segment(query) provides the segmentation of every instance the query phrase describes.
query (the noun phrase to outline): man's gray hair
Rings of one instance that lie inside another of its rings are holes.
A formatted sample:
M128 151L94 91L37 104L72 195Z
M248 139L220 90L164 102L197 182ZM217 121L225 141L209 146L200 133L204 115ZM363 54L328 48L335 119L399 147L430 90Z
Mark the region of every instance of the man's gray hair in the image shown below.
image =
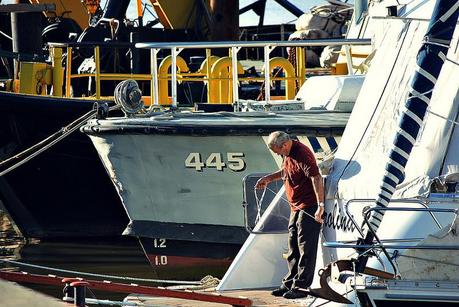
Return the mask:
M279 148L285 143L291 139L291 137L286 133L282 131L275 131L270 134L268 138L268 146L270 149L275 148L273 147Z

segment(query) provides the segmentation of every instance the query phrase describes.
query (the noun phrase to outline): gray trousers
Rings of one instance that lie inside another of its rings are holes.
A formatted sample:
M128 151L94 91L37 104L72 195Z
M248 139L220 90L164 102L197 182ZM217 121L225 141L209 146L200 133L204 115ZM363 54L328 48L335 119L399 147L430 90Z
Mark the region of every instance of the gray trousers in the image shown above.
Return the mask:
M317 253L317 247L320 229L320 224L312 218L317 210L317 205L303 210L306 212L301 211L292 211L290 215L289 224L288 228L289 232L288 247L289 249L287 257L289 273L283 278L283 283L287 288L292 289L296 287L302 288L306 288L311 285L313 280ZM305 212L311 215L309 217Z

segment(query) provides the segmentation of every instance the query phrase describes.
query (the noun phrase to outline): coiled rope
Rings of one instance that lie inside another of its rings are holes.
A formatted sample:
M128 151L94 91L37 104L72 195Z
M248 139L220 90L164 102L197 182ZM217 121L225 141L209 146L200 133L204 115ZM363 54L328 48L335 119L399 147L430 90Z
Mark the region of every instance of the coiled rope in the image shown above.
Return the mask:
M137 81L129 79L131 80L125 80L119 83L116 87L114 93L114 98L117 105L121 106L126 115L131 115L139 112L143 108L144 104L142 100L141 101L142 96L142 92L139 87Z

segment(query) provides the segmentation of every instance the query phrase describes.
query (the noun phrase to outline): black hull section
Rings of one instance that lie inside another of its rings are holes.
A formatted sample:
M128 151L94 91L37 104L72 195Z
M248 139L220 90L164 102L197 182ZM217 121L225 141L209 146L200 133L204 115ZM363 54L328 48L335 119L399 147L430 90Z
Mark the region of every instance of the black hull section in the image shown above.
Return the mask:
M64 237L107 237L120 236L129 221L118 196L89 138L77 130L62 141L33 159L0 178L0 199L24 236L42 239ZM0 159L3 160L27 148L62 128L92 109L94 101L31 96L7 93L0 93Z
M206 243L238 244L242 245L248 236L248 233L244 227L236 226L217 225L205 224L198 224L176 223L163 222L136 220L130 222L122 234L142 238L162 238L183 241L188 241Z

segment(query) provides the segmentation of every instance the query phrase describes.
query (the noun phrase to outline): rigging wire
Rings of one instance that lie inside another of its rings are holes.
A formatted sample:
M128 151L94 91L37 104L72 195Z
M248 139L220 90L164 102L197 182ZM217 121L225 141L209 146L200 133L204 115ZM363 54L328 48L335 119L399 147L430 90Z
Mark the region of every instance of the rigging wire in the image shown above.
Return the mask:
M85 124L89 120L95 117L97 113L97 109L93 109L88 112L65 127L62 128L58 131L32 146L17 154L1 162L0 163L0 167L4 167L4 166L9 164L16 160L20 160L16 162L11 166L0 172L0 177L5 175L20 166L42 153L56 144L65 138ZM119 106L109 107L109 111L111 111L119 108Z
M5 33L6 32L0 31L0 34L9 39L9 40L13 40L12 37Z
M427 112L438 117L443 119L449 122L450 122L455 125L459 125L459 122L456 121L448 118L444 116L432 111L429 109L428 108Z

